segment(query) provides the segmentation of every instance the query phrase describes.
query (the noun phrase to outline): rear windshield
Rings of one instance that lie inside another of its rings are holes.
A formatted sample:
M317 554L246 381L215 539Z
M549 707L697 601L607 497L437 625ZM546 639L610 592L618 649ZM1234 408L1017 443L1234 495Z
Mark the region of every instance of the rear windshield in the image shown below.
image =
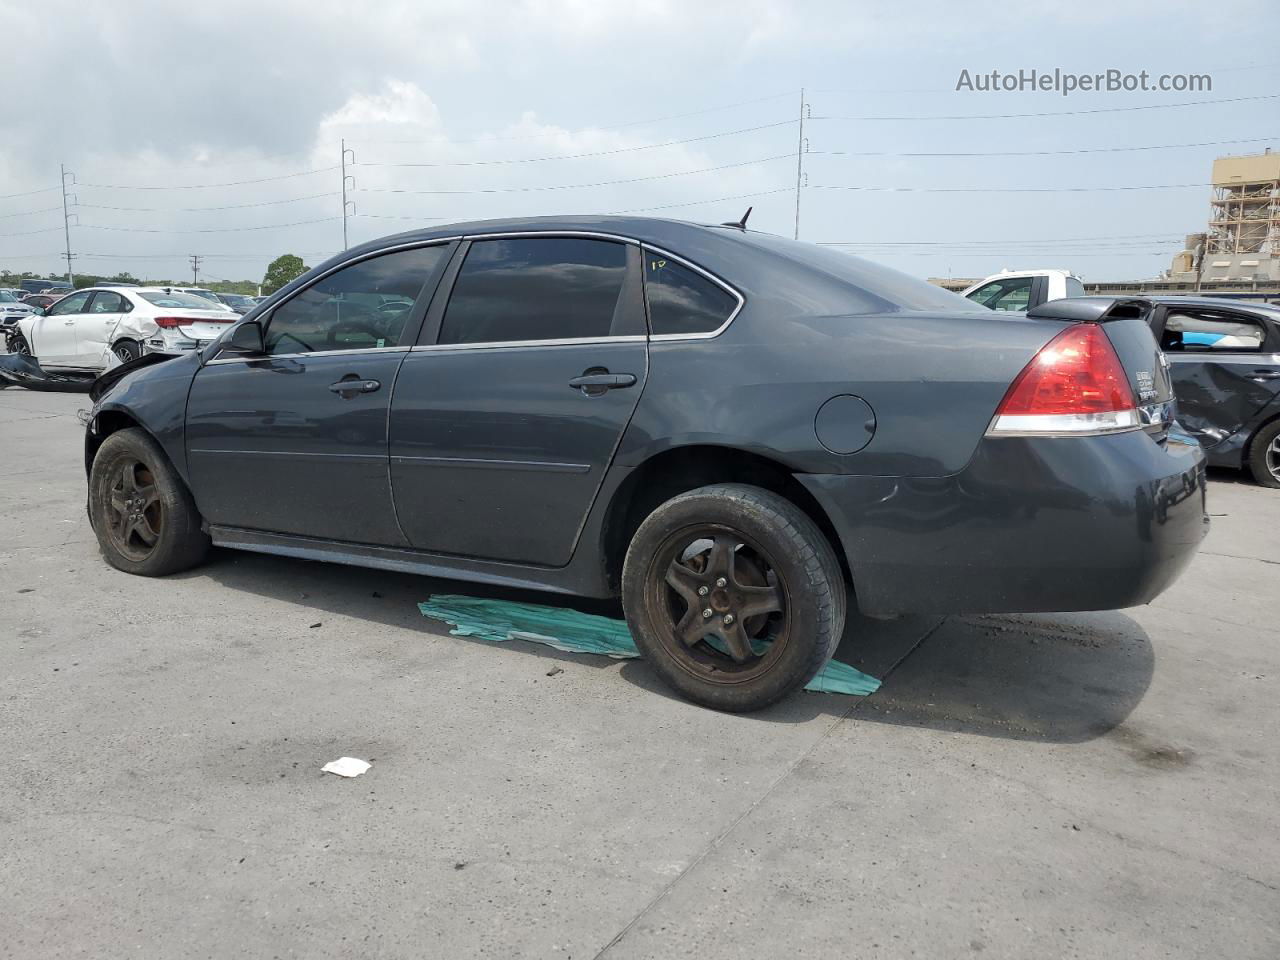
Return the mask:
M975 312L975 304L956 294L945 290L926 281L843 252L837 249L756 233L745 233L744 238L757 245L845 282L901 310Z
M213 305L207 300L201 297L183 293L142 292L138 295L155 306L176 309L195 309L209 311Z

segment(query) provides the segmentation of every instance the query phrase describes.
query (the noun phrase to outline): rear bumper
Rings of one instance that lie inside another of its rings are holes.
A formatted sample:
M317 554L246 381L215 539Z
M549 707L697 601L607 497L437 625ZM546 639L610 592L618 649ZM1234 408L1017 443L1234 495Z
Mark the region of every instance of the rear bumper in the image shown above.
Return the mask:
M192 339L181 337L164 337L156 335L147 339L143 345L144 352L148 353L167 354L174 355L192 353L203 350L213 342L215 338Z
M1117 609L1149 602L1172 583L1189 564L1209 526L1205 506L1205 455L1193 439L1179 431L1161 445L1141 432L1092 437L985 439L967 469L946 479L796 475L828 512L850 563L859 606L867 612L987 613Z

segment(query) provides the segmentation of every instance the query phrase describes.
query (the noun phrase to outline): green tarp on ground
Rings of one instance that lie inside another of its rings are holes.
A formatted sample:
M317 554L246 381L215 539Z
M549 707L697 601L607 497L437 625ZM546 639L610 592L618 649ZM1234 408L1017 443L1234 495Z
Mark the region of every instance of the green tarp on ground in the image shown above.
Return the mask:
M622 659L640 656L624 621L563 608L458 595L434 595L418 606L424 616L451 624L451 634L462 637L473 637L496 642L523 640L544 644L562 652L594 654ZM848 665L833 660L804 688L810 691L864 696L876 692L881 681Z

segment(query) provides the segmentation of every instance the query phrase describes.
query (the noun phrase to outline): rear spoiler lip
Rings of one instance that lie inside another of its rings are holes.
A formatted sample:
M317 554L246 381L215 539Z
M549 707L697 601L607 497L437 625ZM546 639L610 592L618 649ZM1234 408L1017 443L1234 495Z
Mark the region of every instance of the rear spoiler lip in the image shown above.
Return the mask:
M1100 323L1126 319L1145 319L1153 307L1153 302L1145 298L1088 296L1057 299L1039 305L1027 311L1028 318Z

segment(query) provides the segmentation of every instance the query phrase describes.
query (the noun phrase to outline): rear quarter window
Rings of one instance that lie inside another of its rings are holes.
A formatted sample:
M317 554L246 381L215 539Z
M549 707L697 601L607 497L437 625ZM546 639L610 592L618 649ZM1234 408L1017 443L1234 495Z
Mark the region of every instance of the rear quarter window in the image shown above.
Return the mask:
M739 305L739 299L719 284L695 270L659 252L645 249L644 287L651 332L654 336L673 335L692 335L713 333L727 322Z

